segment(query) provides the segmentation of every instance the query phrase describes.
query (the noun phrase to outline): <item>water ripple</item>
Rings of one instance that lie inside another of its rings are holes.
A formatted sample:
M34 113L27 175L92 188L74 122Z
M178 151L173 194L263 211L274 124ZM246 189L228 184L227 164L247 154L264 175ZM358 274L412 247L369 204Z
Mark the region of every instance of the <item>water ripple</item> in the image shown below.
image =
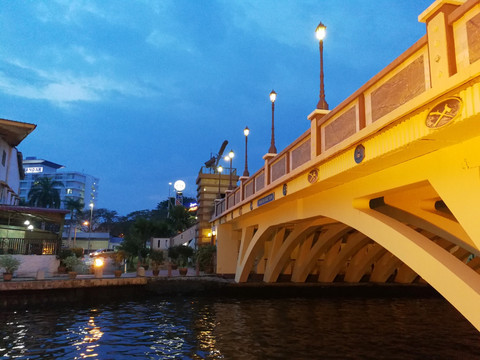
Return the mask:
M382 359L471 358L480 352L480 334L443 299L288 299L233 299L217 300L197 298L184 299L180 298L170 299L155 298L142 301L132 301L95 307L77 307L0 313L0 359L197 359L360 359L367 358Z

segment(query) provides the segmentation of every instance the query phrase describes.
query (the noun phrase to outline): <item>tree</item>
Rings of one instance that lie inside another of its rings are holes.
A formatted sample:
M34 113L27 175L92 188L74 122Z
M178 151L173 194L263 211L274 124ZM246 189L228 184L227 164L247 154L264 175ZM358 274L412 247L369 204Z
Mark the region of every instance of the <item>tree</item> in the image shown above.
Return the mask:
M65 207L66 209L70 210L70 222L68 240L68 242L69 246L71 242L71 237L72 227L76 227L76 218L79 212L80 213L81 213L84 207L84 203L79 199L68 198L64 201Z
M100 222L99 228L106 232L110 233L111 230L113 226L118 220L118 213L114 210L110 210L102 208L98 208L100 209L94 209L94 212L98 221Z
M139 261L148 255L147 242L153 237L158 237L165 236L166 232L168 232L168 227L166 223L162 222L153 221L143 218L137 218L130 228L130 230L122 243L121 248L133 256L138 255Z
M157 204L156 210L153 210L154 214L156 212L161 218L165 219L169 217L170 212L175 206L175 198L171 198L166 200L162 201ZM188 209L191 203L195 203L197 199L190 197L183 197L183 206Z
M28 194L29 204L37 207L50 208L60 208L60 193L57 187L62 187L63 183L54 180L48 177L39 177L33 184Z
M170 225L172 229L175 233L179 233L184 231L188 228L194 225L196 221L194 217L192 217L186 208L182 206L174 206L170 211L170 215L167 221Z

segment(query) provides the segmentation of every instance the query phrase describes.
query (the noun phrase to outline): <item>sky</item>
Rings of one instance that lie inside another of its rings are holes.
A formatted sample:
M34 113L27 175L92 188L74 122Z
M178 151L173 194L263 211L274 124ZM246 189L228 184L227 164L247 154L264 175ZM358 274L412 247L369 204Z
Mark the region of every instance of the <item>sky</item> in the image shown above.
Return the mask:
M233 167L243 174L245 159L245 139L242 130L248 125L248 167L251 175L259 169L270 146L271 128L271 105L268 95L273 88L277 94L275 105L275 144L279 153L311 126L307 117L317 106L319 91L319 47L313 31L320 21L328 27L324 45L325 98L331 110L411 46L425 34L425 24L418 22L418 17L434 0L135 0L80 0L14 1L0 0L0 118L36 124L37 128L17 147L25 156L35 156L66 166L65 170L83 172L100 178L97 208L116 210L121 216L137 210L153 209L174 191L168 184L180 179L186 182L185 196L196 197L196 179L201 168L211 155L217 154L223 141L228 140L226 151L234 150Z

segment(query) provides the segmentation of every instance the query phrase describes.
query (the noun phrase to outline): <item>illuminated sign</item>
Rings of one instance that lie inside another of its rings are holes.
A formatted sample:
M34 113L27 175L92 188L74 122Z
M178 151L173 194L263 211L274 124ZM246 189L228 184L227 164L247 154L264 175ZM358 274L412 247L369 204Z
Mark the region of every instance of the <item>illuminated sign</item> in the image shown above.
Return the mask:
M190 203L189 208L190 209L188 211L192 212L197 211L198 207L198 204L196 203Z
M43 171L43 167L27 167L29 168L25 168L25 172L26 174L31 173L42 173Z

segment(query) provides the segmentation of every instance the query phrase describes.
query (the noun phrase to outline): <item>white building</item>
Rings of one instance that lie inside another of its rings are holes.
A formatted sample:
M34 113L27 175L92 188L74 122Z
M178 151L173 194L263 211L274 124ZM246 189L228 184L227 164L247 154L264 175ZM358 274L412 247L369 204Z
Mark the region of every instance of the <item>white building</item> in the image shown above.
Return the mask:
M9 205L18 205L19 201L19 187L20 181L23 177L22 160L22 154L16 148L26 136L32 132L37 126L32 124L8 120L4 119L0 119L0 204Z
M56 188L60 191L61 208L65 208L65 200L69 198L82 201L85 205L85 210L89 209L91 203L95 204L98 199L98 195L99 179L90 175L81 172L73 171L64 171L64 166L50 161L33 157L27 157L23 161L23 167L25 174L25 178L20 183L20 197L28 204L28 194L35 180L40 177L48 177L63 184L63 186Z

